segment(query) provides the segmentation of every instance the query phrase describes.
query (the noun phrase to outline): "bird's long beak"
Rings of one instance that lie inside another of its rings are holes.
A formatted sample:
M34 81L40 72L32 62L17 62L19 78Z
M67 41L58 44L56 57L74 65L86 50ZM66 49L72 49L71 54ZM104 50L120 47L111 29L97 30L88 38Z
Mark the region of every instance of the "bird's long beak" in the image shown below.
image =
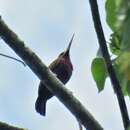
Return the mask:
M73 34L68 46L64 54L67 55L69 55L70 50L73 40L75 34Z

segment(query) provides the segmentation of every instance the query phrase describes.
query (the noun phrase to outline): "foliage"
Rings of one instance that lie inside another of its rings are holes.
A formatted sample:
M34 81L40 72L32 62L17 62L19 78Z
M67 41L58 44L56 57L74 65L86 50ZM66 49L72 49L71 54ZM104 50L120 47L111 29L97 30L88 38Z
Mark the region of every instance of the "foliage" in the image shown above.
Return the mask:
M130 130L130 125L129 127L125 130Z
M130 54L130 13L130 0L106 0L105 6L106 12L106 20L108 25L111 29L112 30L112 34L110 35L109 48L109 49L111 53L114 57L114 59L112 59L113 66L114 68L122 90L124 95L130 95ZM105 80L108 75L105 67L104 68L105 64L103 61L103 58L102 61L100 56L100 62L98 58L99 57L95 58L94 57L91 68L92 70L92 74L95 81L96 81L97 87L99 91L103 90ZM99 78L103 78L99 80ZM99 70L100 67L100 72ZM96 75L99 75L99 77L98 76Z
M92 63L92 68L91 69L93 76L94 80L95 80L98 87L99 92L103 90L104 89L104 85L106 77L107 77L107 73L105 63L103 58L98 57L94 59Z

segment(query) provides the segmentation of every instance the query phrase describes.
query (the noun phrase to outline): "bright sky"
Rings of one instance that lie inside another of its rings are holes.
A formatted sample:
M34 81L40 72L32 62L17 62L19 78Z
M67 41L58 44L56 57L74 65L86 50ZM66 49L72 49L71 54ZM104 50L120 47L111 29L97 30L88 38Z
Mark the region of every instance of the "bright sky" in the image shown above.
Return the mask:
M66 85L73 93L85 106L93 115L100 123L105 129L110 130L123 130L123 127L119 109L116 97L112 89L109 79L107 79L105 90L99 94L97 90L96 85L92 78L91 73L91 60L95 57L98 46L97 38L94 29L88 0L20 0L0 0L0 14L11 29L13 29L26 44L34 51L40 56L44 63L48 64L52 61L66 48L71 37L74 32L75 36L71 51L71 58L74 68L73 74L71 79L67 85ZM78 125L74 117L55 97L48 101L47 106L47 112L46 117L42 117L36 112L34 107L35 101L37 97L37 92L39 81L37 77L32 73L28 67L24 67L18 63L2 57L0 57L1 62L0 64L1 68L0 83L0 120L20 127L27 128L30 130L78 130ZM106 37L109 38L110 31L105 22L105 16L104 9L102 0L99 0L100 10L103 25ZM18 58L16 54L1 40L0 51L2 53L10 55ZM130 107L130 104L127 99L128 106Z

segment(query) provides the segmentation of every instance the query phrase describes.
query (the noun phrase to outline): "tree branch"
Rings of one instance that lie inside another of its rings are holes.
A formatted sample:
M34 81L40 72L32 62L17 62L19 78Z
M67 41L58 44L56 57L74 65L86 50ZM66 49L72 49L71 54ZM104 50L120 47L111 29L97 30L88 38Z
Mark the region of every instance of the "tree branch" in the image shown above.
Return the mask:
M124 97L122 92L121 87L118 80L114 70L112 64L109 53L108 52L108 51L105 38L101 23L98 7L97 2L97 0L89 0L91 8L92 15L94 24L95 30L97 34L98 39L100 48L102 52L103 57L106 63L107 69L113 86L113 88L116 93L120 109L121 113L124 126L125 130L129 125L129 121L130 123L129 118L127 108Z
M68 108L71 112L85 127L86 128L90 130L103 130L103 128L101 126L94 118L85 108L72 94L72 92L71 92L67 89L65 87L56 77L50 70L40 59L37 55L26 46L25 46L24 42L20 40L16 34L8 28L8 27L0 17L0 37L16 52L30 68L39 78L48 88L48 89L52 91L57 98Z
M20 128L12 126L2 122L0 122L0 130L28 130L26 129Z

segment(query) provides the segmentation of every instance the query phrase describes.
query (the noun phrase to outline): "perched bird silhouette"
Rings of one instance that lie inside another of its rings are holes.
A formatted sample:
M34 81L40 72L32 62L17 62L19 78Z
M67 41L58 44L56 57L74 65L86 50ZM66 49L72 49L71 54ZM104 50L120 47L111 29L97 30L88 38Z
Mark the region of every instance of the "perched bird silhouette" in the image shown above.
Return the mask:
M49 67L52 72L56 74L57 78L64 84L66 84L69 80L72 74L73 68L73 66L70 59L70 53L69 55L71 45L74 37L74 33L73 35L68 46L66 50L59 55L57 59L52 62L49 66ZM35 104L35 108L37 112L44 116L46 115L46 106L47 100L51 98L53 95L48 89L42 82L40 82L38 92L38 97Z

